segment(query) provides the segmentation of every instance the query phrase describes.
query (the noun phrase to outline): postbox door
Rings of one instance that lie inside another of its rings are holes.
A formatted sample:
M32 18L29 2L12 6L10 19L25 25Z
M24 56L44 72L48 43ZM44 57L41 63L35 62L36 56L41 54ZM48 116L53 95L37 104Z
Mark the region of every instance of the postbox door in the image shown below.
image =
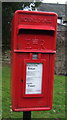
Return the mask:
M48 106L49 93L48 89L50 88L48 88L49 84L48 86L49 82L49 54L40 54L40 58L36 59L34 59L34 60L30 58L30 53L28 53L24 55L24 52L21 56L21 57L18 58L18 64L20 61L20 66L19 70L20 68L19 80L18 85L19 83L18 89L19 93L17 94L19 95L18 98L18 105L19 109L21 106L22 108L27 107L33 107L44 106ZM31 70L30 69L36 69L36 71L34 70L33 71ZM32 67L29 67L29 71L28 69L28 66L30 66ZM35 72L39 72L40 73L37 73ZM26 60L25 58L26 55ZM31 74L28 73L30 72ZM38 87L39 84L39 89Z

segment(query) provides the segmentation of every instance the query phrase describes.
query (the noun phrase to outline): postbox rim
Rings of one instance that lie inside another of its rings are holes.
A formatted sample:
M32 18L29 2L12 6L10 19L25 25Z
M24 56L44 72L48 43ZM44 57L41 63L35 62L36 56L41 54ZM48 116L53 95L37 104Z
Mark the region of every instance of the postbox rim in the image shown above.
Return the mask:
M58 17L57 13L53 12L49 12L39 11L29 11L21 10L17 10L16 9L15 14L20 13L28 13L33 14L31 13L36 14L45 14L48 15L46 14L50 15L54 15Z

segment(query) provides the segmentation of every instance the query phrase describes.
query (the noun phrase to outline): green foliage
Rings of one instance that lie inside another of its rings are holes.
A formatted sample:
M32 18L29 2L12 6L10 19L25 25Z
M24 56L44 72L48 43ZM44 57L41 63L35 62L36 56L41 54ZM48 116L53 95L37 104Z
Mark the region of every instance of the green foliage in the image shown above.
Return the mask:
M65 118L65 77L63 76L59 76L55 75L54 86L54 92L53 105L53 109L49 111L33 111L32 114L32 118ZM11 90L9 89L11 89L10 85L11 87L10 76L10 66L8 65L4 65L3 68L3 73L2 71L3 75L3 85L2 90L3 96L2 94L3 98L2 102L3 108L3 118L22 118L22 112L13 112L11 109Z

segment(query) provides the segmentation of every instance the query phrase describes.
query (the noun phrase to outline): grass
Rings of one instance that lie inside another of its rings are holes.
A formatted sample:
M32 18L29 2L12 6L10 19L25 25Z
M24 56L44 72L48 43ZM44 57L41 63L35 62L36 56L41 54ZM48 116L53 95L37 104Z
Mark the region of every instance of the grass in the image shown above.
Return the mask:
M2 91L2 67L0 62L0 91ZM2 92L0 92L0 118L1 120L2 112Z
M65 77L63 76L59 76L55 75L54 86L54 90L53 105L53 109L49 111L36 111L32 112L32 118L65 118ZM10 88L10 66L8 65L4 65L3 67L3 71L2 76L3 74L2 78L3 82L2 87L2 110L3 108L2 117L5 118L22 118L22 114L24 113L20 112L13 112L11 109L11 103Z

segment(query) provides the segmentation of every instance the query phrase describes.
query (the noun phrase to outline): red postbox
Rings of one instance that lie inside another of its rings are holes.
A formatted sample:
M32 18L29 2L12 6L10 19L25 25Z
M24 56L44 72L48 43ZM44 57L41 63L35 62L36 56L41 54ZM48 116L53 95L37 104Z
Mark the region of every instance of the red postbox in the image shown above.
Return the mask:
M56 35L57 17L57 13L43 12L27 11L17 10L14 15L12 22L12 109L15 111L31 111L46 110L50 110L52 107L53 85L54 77L54 61L56 50Z

